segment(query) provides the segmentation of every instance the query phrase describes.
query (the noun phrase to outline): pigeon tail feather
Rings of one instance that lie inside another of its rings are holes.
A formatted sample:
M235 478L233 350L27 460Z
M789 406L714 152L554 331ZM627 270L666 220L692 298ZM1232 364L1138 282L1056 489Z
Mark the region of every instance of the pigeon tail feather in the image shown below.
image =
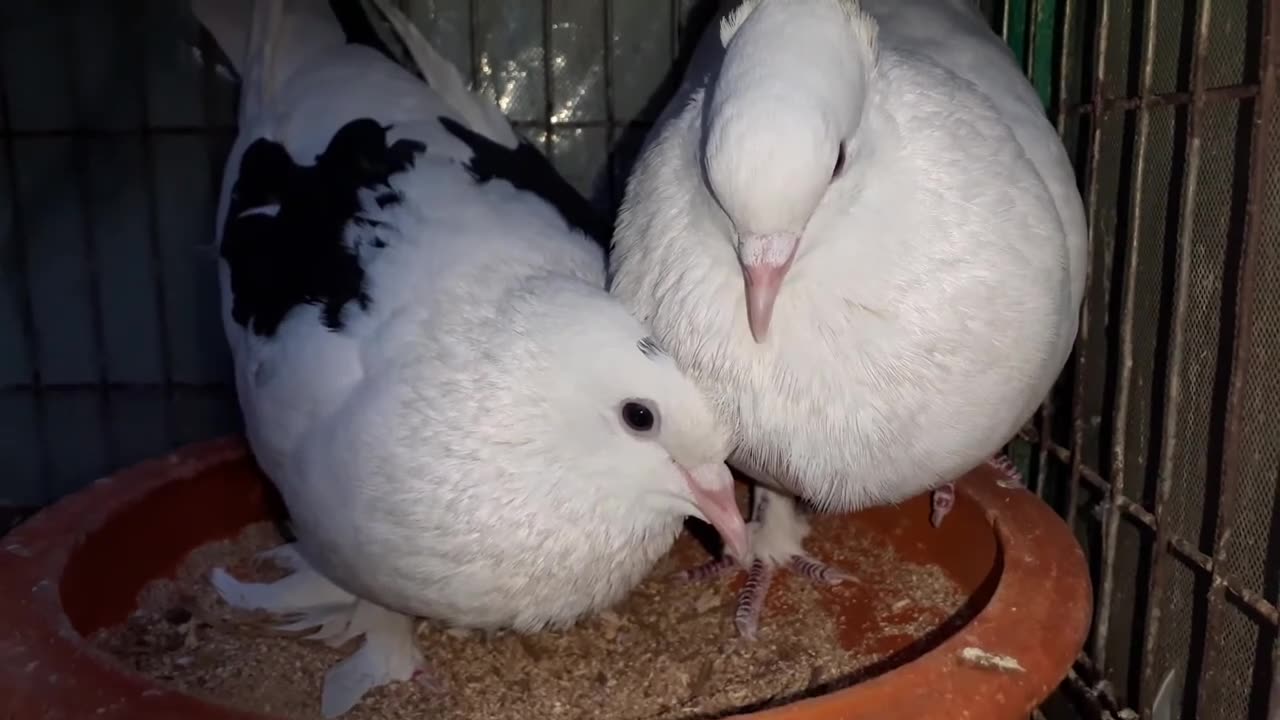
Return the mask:
M456 111L471 129L508 148L514 148L518 143L518 137L500 108L489 98L471 90L455 66L438 53L422 34L416 25L388 0L371 0L407 49L416 67L431 88L451 107Z
M364 635L364 641L360 649L327 672L322 694L321 709L325 718L333 718L354 707L369 690L388 683L411 680L423 669L424 660L416 645L413 618L362 600L357 603L351 617L348 628L349 637Z
M322 693L322 712L326 718L337 717L356 705L369 690L388 683L409 680L422 670L424 660L416 645L413 618L356 597L337 586L312 567L298 552L293 543L259 554L293 573L280 580L269 583L241 582L219 567L212 571L210 580L216 591L228 604L241 609L262 610L281 617L285 621L274 628L279 631L292 633L311 631L304 639L322 642L335 648L363 635L362 646L327 673Z
M243 85L240 121L259 115L270 101L274 89L317 53L345 43L347 39L327 0L190 0L194 15L211 33L242 80Z

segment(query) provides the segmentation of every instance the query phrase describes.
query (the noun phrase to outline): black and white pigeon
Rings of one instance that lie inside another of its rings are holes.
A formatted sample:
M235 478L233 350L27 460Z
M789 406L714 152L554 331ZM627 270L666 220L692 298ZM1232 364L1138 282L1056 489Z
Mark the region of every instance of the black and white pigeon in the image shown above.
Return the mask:
M326 718L344 713L374 686L408 679L423 668L411 616L427 616L455 626L526 631L565 626L624 597L671 547L687 515L706 519L732 544L745 549L745 533L727 466L728 440L708 401L623 306L605 292L605 262L595 213L534 147L520 140L498 108L469 88L399 12L380 0L376 12L358 3L314 0L194 0L196 15L212 33L242 79L239 134L227 162L218 213L224 322L249 441L259 464L282 492L298 540L270 554L294 572L274 584L241 583L219 568L211 580L230 604L286 615L287 627L336 645L363 635L362 647L327 673L321 705ZM399 64L371 20L390 24L412 64Z
M754 635L771 571L783 565L819 581L838 581L842 574L807 557L802 544L808 529L796 499L823 511L848 511L935 491L933 521L939 524L953 500L951 481L984 462L992 462L1016 483L1011 464L993 456L1018 430L1050 390L1073 346L1084 288L1087 226L1071 163L1036 94L1008 50L967 0L741 0L705 33L682 88L650 133L628 185L611 257L612 288L712 397L726 426L737 431L730 463L758 482L750 557L737 558L751 569L736 617L743 634Z

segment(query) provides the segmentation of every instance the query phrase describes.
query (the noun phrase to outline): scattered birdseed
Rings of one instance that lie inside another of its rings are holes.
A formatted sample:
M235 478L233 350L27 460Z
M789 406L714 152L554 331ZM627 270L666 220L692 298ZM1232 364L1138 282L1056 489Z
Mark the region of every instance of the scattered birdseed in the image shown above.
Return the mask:
M851 581L822 589L782 571L777 575L754 643L737 636L731 616L739 583L732 572L708 582L681 583L674 574L706 560L706 553L688 536L623 603L566 631L525 635L448 629L428 620L420 622L417 633L430 670L426 679L374 689L344 720L392 720L428 717L439 720L498 720L525 718L705 719L772 706L837 689L884 672L916 656L941 640L966 620L963 593L940 567L902 562L884 537L857 533L837 544L822 541L826 518L818 518L810 543L815 555L851 573ZM239 578L268 582L285 573L253 555L283 542L270 524L247 527L236 539L203 545L188 556L173 579L154 580L139 594L137 610L125 623L96 632L92 640L128 667L176 689L222 703L295 720L317 720L324 672L357 647L359 639L338 650L273 631L268 616L231 609L219 599L206 579L211 568L222 565Z
M1015 657L1001 655L995 655L975 647L966 647L960 651L960 657L963 662L974 667L1007 672L1026 672Z

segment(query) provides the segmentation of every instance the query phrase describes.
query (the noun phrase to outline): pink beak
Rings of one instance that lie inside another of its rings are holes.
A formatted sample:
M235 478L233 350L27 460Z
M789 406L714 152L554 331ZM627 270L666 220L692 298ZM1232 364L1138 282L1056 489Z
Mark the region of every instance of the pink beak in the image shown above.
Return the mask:
M742 559L748 556L749 544L744 520L737 505L732 474L724 463L712 463L690 470L684 469L685 477L697 507L704 519L716 529L733 557Z
M775 302L782 283L793 261L798 245L798 236L787 233L775 233L764 235L755 235L744 238L741 245L740 254L744 277L749 326L756 343L762 343L767 337Z

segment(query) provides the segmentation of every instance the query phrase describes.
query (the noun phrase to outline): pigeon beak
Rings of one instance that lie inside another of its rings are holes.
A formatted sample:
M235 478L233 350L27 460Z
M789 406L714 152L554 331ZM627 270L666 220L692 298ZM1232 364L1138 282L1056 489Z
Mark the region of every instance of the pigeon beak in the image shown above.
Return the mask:
M788 232L745 236L740 245L740 255L744 276L749 326L755 341L762 344L767 337L776 298L783 280L790 267L795 255L799 239L797 235Z
M716 529L735 558L746 558L749 550L746 528L735 497L733 476L725 463L711 463L690 470L682 468L696 506L703 518Z

